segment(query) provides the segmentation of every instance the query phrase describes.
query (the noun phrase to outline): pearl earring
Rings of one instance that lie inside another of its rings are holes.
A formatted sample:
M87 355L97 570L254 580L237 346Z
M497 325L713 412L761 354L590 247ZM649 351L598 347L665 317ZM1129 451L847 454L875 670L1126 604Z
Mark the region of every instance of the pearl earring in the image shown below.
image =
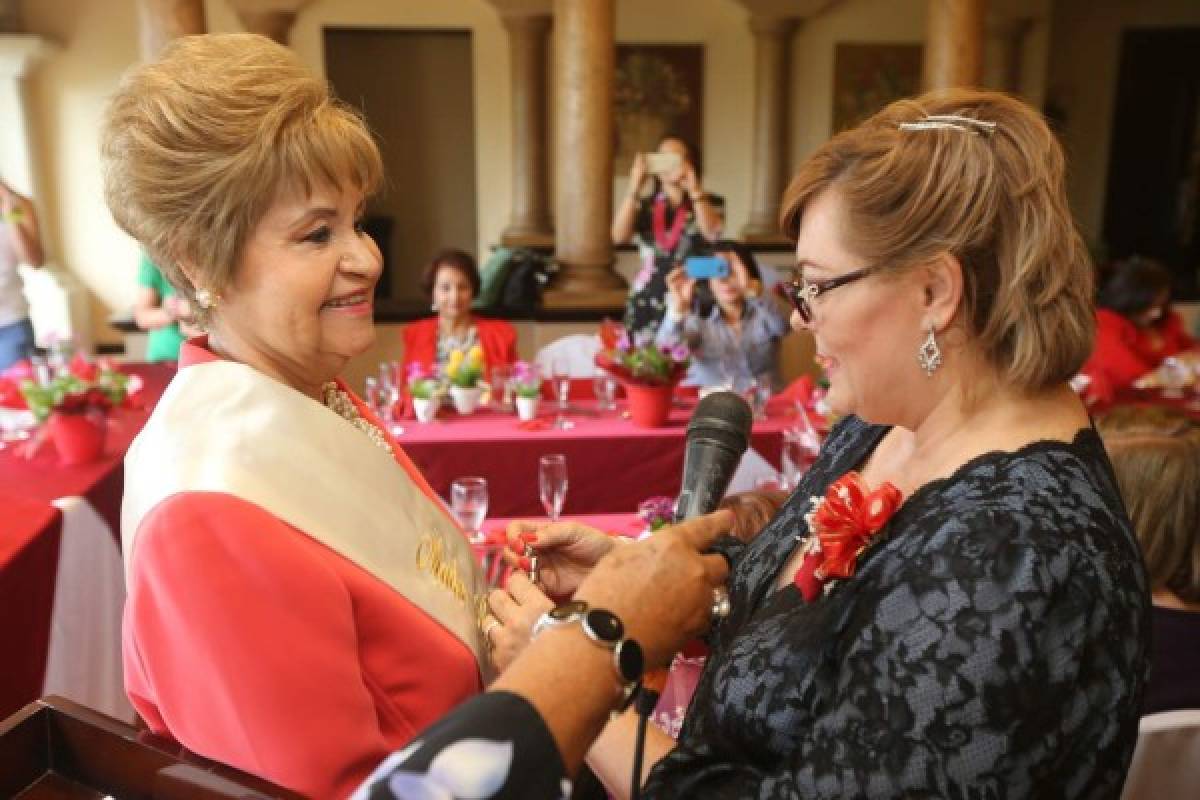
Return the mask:
M195 299L198 306L202 309L207 311L215 305L215 301L211 291L206 288L200 288L195 291Z

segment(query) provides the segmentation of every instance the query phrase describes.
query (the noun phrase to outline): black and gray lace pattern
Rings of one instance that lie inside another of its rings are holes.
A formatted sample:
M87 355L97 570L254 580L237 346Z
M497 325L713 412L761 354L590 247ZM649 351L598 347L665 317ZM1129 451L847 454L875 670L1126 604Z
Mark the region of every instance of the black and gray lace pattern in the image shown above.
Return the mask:
M776 578L806 530L808 498L863 461L886 431L851 418L835 428L817 464L780 513L750 545L737 549L730 584L734 611L712 638L713 653L693 699L677 749L655 768L647 788L647 797L877 798L894 797L1006 797L1117 798L1132 753L1147 662L1148 596L1143 566L1098 436L1085 429L1070 443L1041 441L1015 452L981 455L946 480L930 483L909 497L859 564L857 573L825 597L807 605L794 587L774 591Z

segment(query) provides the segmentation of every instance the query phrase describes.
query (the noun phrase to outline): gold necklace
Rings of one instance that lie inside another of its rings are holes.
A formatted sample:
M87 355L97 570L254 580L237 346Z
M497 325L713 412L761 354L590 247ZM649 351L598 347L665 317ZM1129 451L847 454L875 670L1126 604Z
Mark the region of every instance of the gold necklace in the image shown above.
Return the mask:
M371 442L394 457L394 451L382 431L359 413L353 401L345 391L339 388L336 382L328 382L322 387L323 399L323 404L365 434Z

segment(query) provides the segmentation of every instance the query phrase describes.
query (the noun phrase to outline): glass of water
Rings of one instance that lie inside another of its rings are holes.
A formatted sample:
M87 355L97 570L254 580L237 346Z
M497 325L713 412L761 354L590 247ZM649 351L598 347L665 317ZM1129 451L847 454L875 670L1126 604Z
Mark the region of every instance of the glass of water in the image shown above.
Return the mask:
M562 454L549 454L541 457L539 461L539 487L541 501L546 512L552 521L557 521L561 514L564 505L568 487L568 479L566 457Z
M488 487L486 479L479 477L464 477L454 480L451 486L451 509L462 528L466 531L471 542L475 544L482 543L485 538L482 533L482 529L488 506Z

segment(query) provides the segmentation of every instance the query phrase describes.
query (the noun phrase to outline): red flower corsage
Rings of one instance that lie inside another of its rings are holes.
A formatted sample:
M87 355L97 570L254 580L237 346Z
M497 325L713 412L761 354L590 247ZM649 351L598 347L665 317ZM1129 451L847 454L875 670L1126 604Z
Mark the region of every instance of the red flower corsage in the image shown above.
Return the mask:
M837 581L853 576L858 559L873 536L879 532L901 504L903 494L892 484L888 482L870 492L858 472L850 471L829 486L823 498L811 497L812 509L806 516L810 533L803 547L804 558L793 580L807 602L815 600L822 591L829 592Z

